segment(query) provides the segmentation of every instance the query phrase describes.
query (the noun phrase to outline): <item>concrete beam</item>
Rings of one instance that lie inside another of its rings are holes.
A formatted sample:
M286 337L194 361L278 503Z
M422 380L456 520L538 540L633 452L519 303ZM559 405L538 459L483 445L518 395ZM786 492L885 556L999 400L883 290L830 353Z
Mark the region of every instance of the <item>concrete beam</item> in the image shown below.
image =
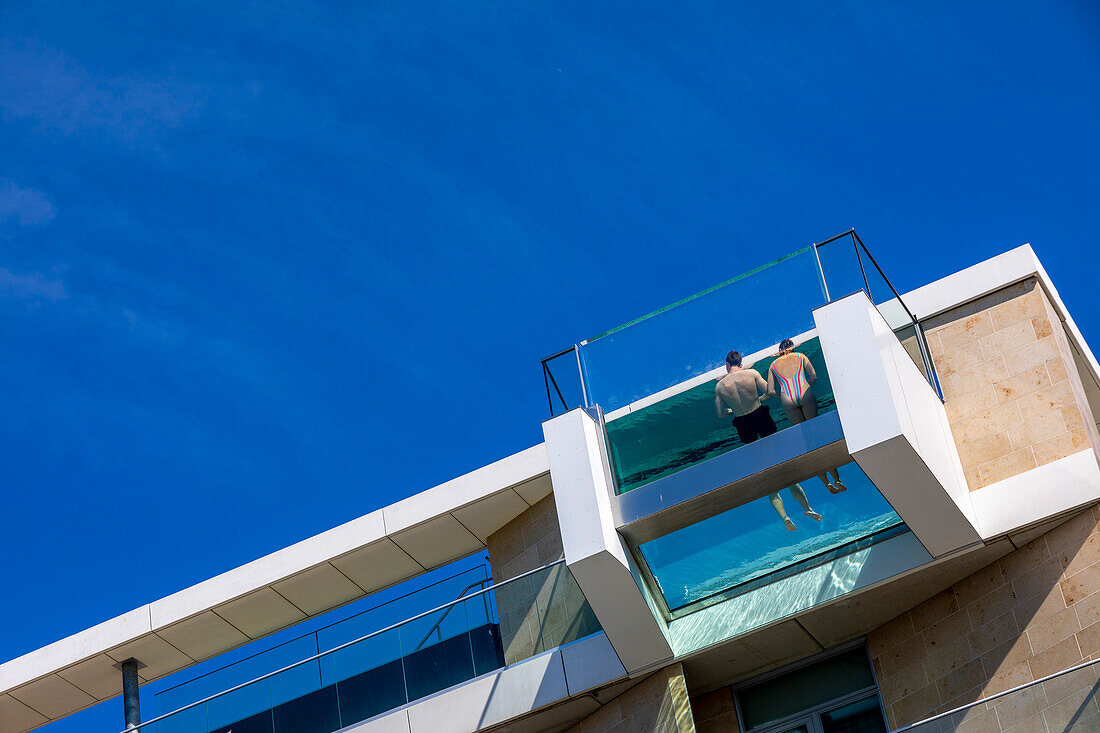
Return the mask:
M639 582L635 579L625 544L616 531L611 506L612 481L600 427L585 411L577 409L546 421L543 426L566 562L628 674L639 674L671 660L673 655L664 624L657 617Z

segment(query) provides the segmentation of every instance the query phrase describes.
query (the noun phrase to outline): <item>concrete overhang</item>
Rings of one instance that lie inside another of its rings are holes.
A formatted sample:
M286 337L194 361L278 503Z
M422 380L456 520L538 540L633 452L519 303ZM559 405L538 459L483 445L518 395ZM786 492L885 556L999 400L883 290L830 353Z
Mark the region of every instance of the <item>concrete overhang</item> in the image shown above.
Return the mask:
M121 675L115 664L133 656L145 665L138 674L147 683L485 548L487 537L551 492L546 446L540 444L139 608L0 665L0 733L22 733L121 694Z

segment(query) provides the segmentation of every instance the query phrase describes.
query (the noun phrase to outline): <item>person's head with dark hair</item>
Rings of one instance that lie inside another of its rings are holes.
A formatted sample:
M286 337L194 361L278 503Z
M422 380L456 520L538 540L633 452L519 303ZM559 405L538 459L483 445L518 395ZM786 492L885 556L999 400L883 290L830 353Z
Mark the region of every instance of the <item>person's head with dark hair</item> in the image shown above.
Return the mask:
M781 354L788 353L794 350L794 343L792 339L786 337L779 345L779 349Z
M726 361L727 371L729 371L733 368L742 366L742 356L739 351L731 350L726 357Z

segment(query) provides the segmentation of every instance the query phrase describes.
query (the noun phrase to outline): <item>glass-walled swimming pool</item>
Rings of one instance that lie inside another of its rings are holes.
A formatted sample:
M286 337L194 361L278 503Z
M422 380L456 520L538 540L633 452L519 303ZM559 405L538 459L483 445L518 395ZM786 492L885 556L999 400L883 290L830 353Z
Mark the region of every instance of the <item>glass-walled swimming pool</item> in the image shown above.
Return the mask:
M722 375L726 352L736 350L743 354L761 354L777 346L783 339L804 336L814 329L813 309L861 290L868 295L934 389L940 391L933 364L920 325L853 229L796 251L588 339L543 360L543 375L551 416L579 406L600 406L609 420ZM748 264L754 260L752 245L745 245L734 253Z
M639 550L670 611L687 613L750 591L896 535L907 529L899 517L854 461L819 476L812 475L788 487L639 546Z
M606 423L609 454L619 493L623 493L733 450L758 438L751 433L743 434L732 414L720 414L716 407L716 386L720 378L716 376L683 391L626 413ZM794 346L793 352L807 357L816 376L812 389L817 415L835 410L836 406L819 340L812 337ZM778 433L794 424L777 397L771 397L761 403ZM745 360L742 368L756 370L767 381L772 363L776 360L776 353L770 353L752 362Z

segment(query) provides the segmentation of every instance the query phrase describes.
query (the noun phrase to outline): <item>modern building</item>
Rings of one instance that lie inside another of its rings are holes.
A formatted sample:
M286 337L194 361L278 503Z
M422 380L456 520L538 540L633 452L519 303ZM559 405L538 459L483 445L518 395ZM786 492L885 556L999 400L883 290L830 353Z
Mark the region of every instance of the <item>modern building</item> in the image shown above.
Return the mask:
M783 733L1100 730L1100 434L1100 367L1031 247L1025 245L899 296L853 230L570 348L542 363L551 416L543 423L545 442L1 665L0 733L24 733L122 694L126 724L151 733L469 733L473 731L673 731ZM744 393L715 398L731 348L775 390L764 416ZM244 658L239 650L279 632L281 644ZM487 551L491 572L458 561ZM285 631L305 622L307 634Z

